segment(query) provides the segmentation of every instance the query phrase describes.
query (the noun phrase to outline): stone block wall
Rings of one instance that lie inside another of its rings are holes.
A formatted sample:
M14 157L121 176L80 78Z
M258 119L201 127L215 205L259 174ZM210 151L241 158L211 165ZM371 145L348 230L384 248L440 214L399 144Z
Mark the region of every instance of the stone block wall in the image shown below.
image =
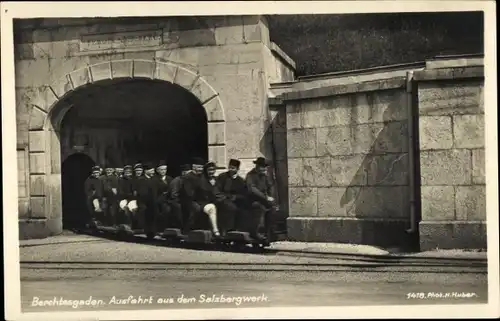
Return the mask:
M485 157L483 78L483 67L465 67L463 68L444 68L417 72L414 77L418 88L418 99L420 151L421 207L420 238L421 250L440 248L486 248Z
M405 79L391 79L364 83L330 87L301 92L286 93L281 96L286 102L287 149L289 186L289 204L288 235L290 239L300 241L320 241L394 246L400 245L409 224L408 105L408 95L405 88Z

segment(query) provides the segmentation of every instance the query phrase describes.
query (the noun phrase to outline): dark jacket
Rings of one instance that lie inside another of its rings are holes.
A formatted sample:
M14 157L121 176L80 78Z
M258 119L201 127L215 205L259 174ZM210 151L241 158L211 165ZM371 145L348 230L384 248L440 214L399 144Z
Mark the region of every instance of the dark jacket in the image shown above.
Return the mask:
M193 173L189 173L184 177L182 181L181 198L183 202L195 202L202 205L210 203L217 203L223 200L224 196L218 189L216 185L212 185L208 180L207 176L203 175L197 175Z
M173 179L170 183L169 188L169 198L171 201L180 202L180 197L182 190L182 186L184 177L182 176L178 176Z
M103 196L103 184L101 179L91 176L86 179L86 180L84 184L84 188L87 198L102 198Z
M247 196L248 192L247 191L247 187L244 179L238 175L234 179L229 172L225 172L220 174L217 178L216 183L218 190L223 194L225 198L234 201L238 201L240 202L245 200Z
M248 191L252 199L261 200L266 201L268 196L274 197L274 188L272 180L269 176L258 173L255 168L248 173L245 179Z
M143 175L139 177L134 177L133 180L132 184L134 192L137 196L137 200L140 201L146 202L148 203L153 201L154 199L154 183L153 178L147 178L147 177Z
M172 180L172 177L171 177L167 175L164 181L160 176L156 175L152 178L152 186L153 194L156 200L161 196L168 197L169 191L169 187Z
M119 178L114 175L110 175L112 176L101 176L100 179L102 181L103 189L103 195L106 197L115 197L115 195L112 190L114 187L118 192Z
M134 180L133 178L128 178L122 177L124 178L119 179L118 183L119 189L118 187L118 192L119 196L121 199L134 200L137 198L134 194L134 188L133 184Z

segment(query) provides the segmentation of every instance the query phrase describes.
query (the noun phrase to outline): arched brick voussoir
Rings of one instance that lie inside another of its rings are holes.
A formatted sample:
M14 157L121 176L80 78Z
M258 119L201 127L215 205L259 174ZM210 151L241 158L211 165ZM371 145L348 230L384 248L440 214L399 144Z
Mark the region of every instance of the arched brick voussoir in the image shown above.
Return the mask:
M89 66L86 67L82 68L81 68L69 73L70 81L72 82L73 88L74 89L79 88L77 87L83 86L92 82L90 72Z
M74 89L74 86L71 78L69 74L66 75L60 78L51 84L50 87L57 99L61 99L65 94Z
M102 80L112 79L112 72L111 61L107 61L89 66L90 76L90 81L91 83L96 82Z
M45 122L47 117L47 113L43 110L38 107L39 106L32 105L30 111L28 125L28 127L30 131L37 130L42 130L44 127Z
M45 86L36 88L27 93L29 96L28 103L34 108L36 108L45 113L49 113L51 109L56 103L58 99L53 90L50 86Z
M205 109L207 116L208 123L209 122L220 122L225 121L225 116L224 111L221 100L220 100L219 96L216 96L211 99L204 104L202 105Z
M195 95L201 103L202 104L204 104L208 102L218 96L218 94L204 79L200 77L195 83L193 87L191 89L191 93Z
M191 92L192 90L200 79L200 75L192 71L186 69L182 67L177 67L173 82L174 83L182 87Z
M178 67L175 65L170 63L157 61L156 66L154 78L155 79L166 81L172 83L174 82L174 78L176 74Z

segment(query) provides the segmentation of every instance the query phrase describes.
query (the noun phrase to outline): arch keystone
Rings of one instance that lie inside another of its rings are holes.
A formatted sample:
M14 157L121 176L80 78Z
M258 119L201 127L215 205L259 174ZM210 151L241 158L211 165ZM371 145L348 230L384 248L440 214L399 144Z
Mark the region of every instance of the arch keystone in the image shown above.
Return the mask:
M133 66L134 64L133 73L133 77L137 77L153 79L156 72L155 69L155 63L154 61L142 60L133 60Z
M111 62L112 78L131 78L133 77L132 70L132 60L115 60Z

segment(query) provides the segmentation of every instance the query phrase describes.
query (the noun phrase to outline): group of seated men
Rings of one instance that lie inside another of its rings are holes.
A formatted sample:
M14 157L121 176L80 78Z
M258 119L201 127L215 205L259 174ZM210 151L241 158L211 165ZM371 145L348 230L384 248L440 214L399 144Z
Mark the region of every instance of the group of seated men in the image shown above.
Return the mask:
M273 225L272 219L277 206L274 197L273 179L268 175L268 163L265 158L259 157L254 161L255 167L247 174L245 179L238 175L240 160L230 159L227 171L216 176L216 164L212 162L205 163L201 158L194 158L191 164L181 166L182 174L174 179L167 175L167 163L161 162L156 166L138 164L124 166L122 170L105 166L104 171L98 166L93 167L91 176L85 181L85 189L90 216L91 225L95 227L101 225L120 226L130 231L134 229L143 229L151 237L167 228L179 228L184 235L196 227L201 228L208 227L216 238L234 230L249 232L252 237L262 239L271 234Z

